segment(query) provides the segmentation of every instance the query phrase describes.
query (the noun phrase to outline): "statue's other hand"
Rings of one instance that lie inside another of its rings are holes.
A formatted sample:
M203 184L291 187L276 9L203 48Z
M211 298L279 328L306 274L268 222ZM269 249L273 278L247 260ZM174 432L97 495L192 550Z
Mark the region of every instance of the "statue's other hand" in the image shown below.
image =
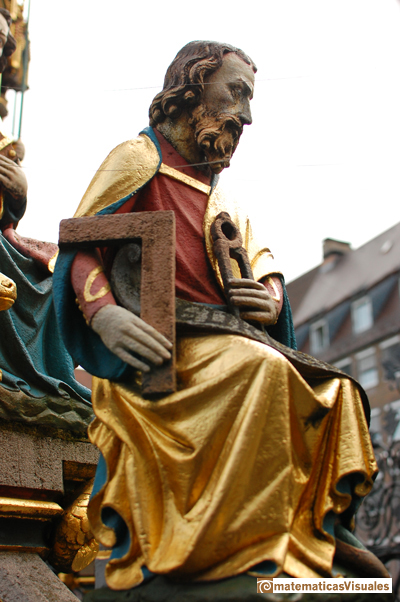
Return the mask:
M249 279L240 279L234 278L229 281L230 290L229 291L229 299L231 304L239 308L241 317L246 320L253 320L268 325L272 325L276 323L279 315L279 304L271 296L267 289L262 283Z
M91 326L100 337L105 345L109 349L123 361L144 372L148 372L151 368L148 364L133 356L132 352L138 354L145 360L158 366L171 357L172 344L166 338L136 315L122 307L114 305L106 305L97 312L92 319Z
M7 157L0 155L0 182L4 187L17 201L21 201L25 199L27 192L27 180L24 172L21 167Z

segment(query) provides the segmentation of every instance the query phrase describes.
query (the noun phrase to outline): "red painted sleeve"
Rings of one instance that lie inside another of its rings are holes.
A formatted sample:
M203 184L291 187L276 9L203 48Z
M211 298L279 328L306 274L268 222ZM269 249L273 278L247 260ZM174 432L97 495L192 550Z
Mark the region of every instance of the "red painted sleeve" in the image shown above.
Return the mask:
M92 251L79 251L76 256L72 265L71 272L71 282L77 297L77 302L87 322L89 325L93 317L103 306L110 304L115 305L117 304L111 291L109 283L104 272L100 254L96 249Z

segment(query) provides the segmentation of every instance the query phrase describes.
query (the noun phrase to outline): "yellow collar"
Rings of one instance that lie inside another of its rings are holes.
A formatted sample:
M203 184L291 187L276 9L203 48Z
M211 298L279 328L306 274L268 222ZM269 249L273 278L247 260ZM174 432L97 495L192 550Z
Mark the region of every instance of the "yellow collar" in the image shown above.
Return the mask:
M189 176L163 163L162 162L159 169L159 173L176 180L181 182L206 194L209 196L211 191L211 186L205 184L196 179Z

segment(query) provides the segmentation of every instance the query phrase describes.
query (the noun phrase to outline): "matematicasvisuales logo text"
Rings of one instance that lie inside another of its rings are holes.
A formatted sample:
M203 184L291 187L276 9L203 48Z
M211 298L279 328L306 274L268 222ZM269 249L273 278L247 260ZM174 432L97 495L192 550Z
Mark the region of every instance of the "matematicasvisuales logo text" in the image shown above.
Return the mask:
M346 578L342 577L326 578L263 578L257 577L257 593L301 592L328 593L330 592L351 593L361 592L366 593L392 593L392 578Z

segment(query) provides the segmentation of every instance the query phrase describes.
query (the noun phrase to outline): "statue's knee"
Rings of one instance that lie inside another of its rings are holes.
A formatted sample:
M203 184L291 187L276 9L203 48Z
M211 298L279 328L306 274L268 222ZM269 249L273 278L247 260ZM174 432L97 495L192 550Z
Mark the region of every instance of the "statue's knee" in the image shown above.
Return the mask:
M242 357L245 362L246 357L252 363L267 361L270 362L275 362L286 361L285 357L282 354L263 343L238 336L232 337L231 345L230 345L232 352Z

